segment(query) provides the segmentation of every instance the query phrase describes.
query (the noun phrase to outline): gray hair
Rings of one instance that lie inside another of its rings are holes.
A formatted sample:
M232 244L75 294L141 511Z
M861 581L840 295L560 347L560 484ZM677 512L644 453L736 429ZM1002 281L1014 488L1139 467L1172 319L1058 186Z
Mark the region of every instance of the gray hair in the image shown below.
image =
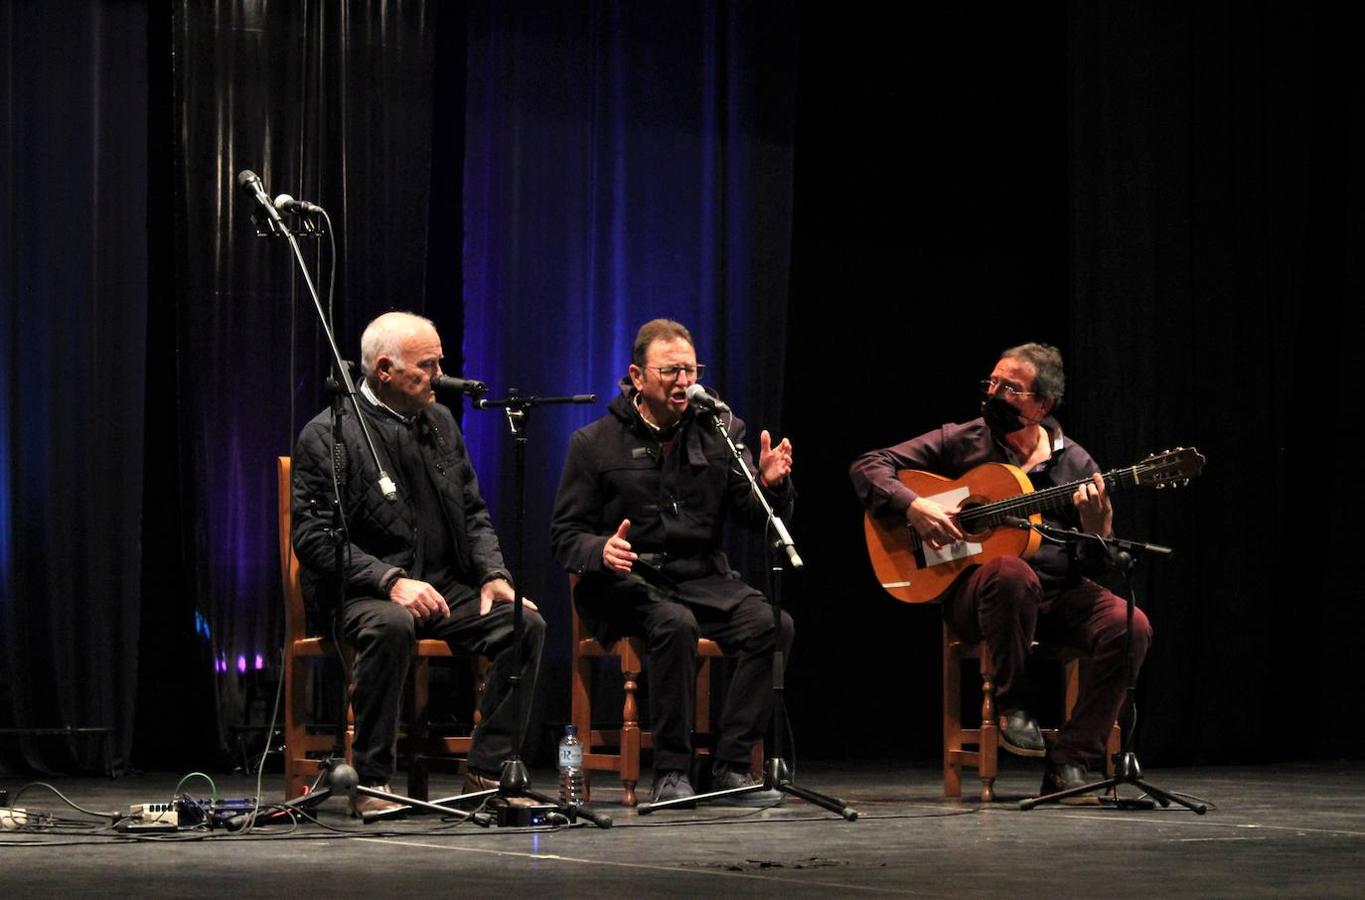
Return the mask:
M369 323L361 337L361 372L367 379L375 376L375 362L380 355L389 356L403 366L401 347L404 340L424 325L436 328L431 320L413 313L397 311L382 314Z
M1011 358L1031 364L1037 372L1032 390L1044 397L1054 401L1054 406L1061 403L1065 390L1065 377L1061 353L1056 347L1046 344L1029 342L1007 349L1001 354L1001 358Z

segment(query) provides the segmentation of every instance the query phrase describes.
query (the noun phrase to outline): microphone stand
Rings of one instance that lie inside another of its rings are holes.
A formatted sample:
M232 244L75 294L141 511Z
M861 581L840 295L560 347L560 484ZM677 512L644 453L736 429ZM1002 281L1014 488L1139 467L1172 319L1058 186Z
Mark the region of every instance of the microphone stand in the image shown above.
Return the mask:
M513 590L513 666L508 680L510 700L518 711L511 756L502 763L498 789L462 795L460 800L497 794L503 798L528 797L552 807L572 820L576 815L601 828L611 828L612 818L582 805L561 806L554 798L532 790L529 774L519 752L524 739L525 718L521 693L522 639L524 624L523 599L520 590ZM543 405L596 402L596 395L589 394L555 397L541 397L521 394L513 387L505 398L475 400L473 405L480 410L503 408L507 425L514 440L514 492L516 507L511 571L515 574L522 572L525 526L525 475L528 413L532 408Z
M1082 542L1093 542L1102 548L1110 565L1122 573L1126 596L1125 639L1126 711L1121 749L1116 756L1114 775L1099 781L1019 801L1019 809L1027 811L1040 804L1058 802L1070 797L1095 791L1108 791L1115 796L1100 799L1103 805L1124 809L1152 809L1152 801L1141 798L1120 798L1115 795L1120 785L1132 785L1151 797L1165 809L1173 801L1201 816L1207 811L1207 805L1155 787L1143 779L1141 767L1133 747L1137 716L1135 693L1137 672L1132 645L1133 623L1136 602L1132 574L1139 554L1167 556L1174 551L1169 547L1137 541L1102 537L1096 534L1028 522L1028 526L1045 536L1075 546Z
M773 614L772 690L774 697L771 719L772 742L767 747L769 754L765 761L763 782L745 786L697 794L686 797L637 805L637 814L644 815L659 810L722 798L772 790L798 797L839 815L848 821L855 821L859 814L841 800L797 785L792 781L789 767L784 757L784 737L787 728L785 702L785 656L777 640L781 630L781 583L784 570L780 556L785 555L794 569L802 569L804 564L782 519L775 513L761 489L754 473L744 459L742 448L733 441L726 424L714 410L698 410L701 416L707 417L724 440L739 469L749 482L752 495L766 514L769 526L777 536L768 549L773 558L768 573L770 604ZM782 555L772 552L781 549Z

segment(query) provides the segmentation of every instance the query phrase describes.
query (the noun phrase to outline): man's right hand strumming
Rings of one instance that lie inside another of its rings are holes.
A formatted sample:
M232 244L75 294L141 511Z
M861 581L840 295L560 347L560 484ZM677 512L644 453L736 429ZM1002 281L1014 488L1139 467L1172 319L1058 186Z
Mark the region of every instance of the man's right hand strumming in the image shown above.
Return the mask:
M925 542L936 548L943 547L963 539L963 534L952 517L959 511L955 508L946 509L935 501L918 496L911 504L906 513L907 520Z

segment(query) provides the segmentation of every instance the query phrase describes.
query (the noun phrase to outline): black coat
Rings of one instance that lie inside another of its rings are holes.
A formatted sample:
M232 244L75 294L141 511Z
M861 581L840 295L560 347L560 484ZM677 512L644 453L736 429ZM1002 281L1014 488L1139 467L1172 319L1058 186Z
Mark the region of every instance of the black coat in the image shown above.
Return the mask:
M417 438L431 483L436 486L457 557L455 569L468 575L473 587L495 577L508 578L498 541L458 427L448 407L437 404L425 408L418 416L415 430L361 397L360 402L385 471L394 478L398 441ZM395 567L406 570L414 566L416 529L415 511L408 498L411 491L428 486L397 483L397 501L386 500L378 484L378 475L351 408L341 420L345 452L344 511L349 534L344 597L382 597L381 580ZM292 540L301 565L305 594L311 600L322 599L334 567L330 509L333 496L331 414L325 410L303 428L296 446L292 466Z
M686 411L671 451L664 456L655 432L642 421L630 400L634 390L626 390L609 405L609 414L572 434L555 504L550 536L555 559L567 570L585 577L578 593L609 590L623 581L659 573L665 577L651 580L686 602L723 609L732 607L753 590L732 573L722 546L723 527L730 518L752 527L761 527L767 520L745 477L736 469L730 450L708 416ZM635 552L652 559L628 577L607 569L602 558L603 547L624 518L632 522L626 537ZM788 477L768 498L778 515L788 517L795 496ZM743 420L721 413L732 439L740 444L746 435ZM752 456L744 449L745 462L752 467Z

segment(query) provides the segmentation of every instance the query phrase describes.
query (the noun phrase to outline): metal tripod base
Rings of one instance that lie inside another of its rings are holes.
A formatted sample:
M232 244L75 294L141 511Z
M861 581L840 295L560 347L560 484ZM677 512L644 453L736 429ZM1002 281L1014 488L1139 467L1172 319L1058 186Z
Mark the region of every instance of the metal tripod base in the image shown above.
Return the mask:
M696 794L688 797L637 805L638 815L645 815L657 810L682 807L689 808L701 802L772 790L800 798L837 814L849 821L855 821L858 817L857 811L850 808L841 800L798 786L791 781L789 771L785 761L779 758L768 759L765 765L765 777L763 782L741 787Z
M482 802L496 797L510 803L512 798L529 798L539 803L553 807L568 819L581 818L600 828L610 828L613 823L610 816L596 811L587 806L575 804L564 805L554 798L531 789L529 774L524 762L517 756L503 761L498 788L466 793L440 799L429 805L438 805L445 809L445 804L467 803L475 801ZM401 816L405 810L398 809L375 814L374 819ZM488 820L480 825L493 825L497 820L485 811L475 814ZM461 812L462 816L470 816L468 812Z
M1025 812L1043 803L1060 802L1064 799L1094 791L1115 790L1122 785L1131 785L1141 790L1164 808L1174 802L1200 815L1207 813L1207 805L1201 802L1193 802L1165 791L1142 780L1141 768L1135 753L1129 751L1121 754L1115 769L1115 775L1100 781L1020 801L1019 808ZM1101 798L1102 805L1123 809L1152 809L1152 800L1116 798L1111 799Z

